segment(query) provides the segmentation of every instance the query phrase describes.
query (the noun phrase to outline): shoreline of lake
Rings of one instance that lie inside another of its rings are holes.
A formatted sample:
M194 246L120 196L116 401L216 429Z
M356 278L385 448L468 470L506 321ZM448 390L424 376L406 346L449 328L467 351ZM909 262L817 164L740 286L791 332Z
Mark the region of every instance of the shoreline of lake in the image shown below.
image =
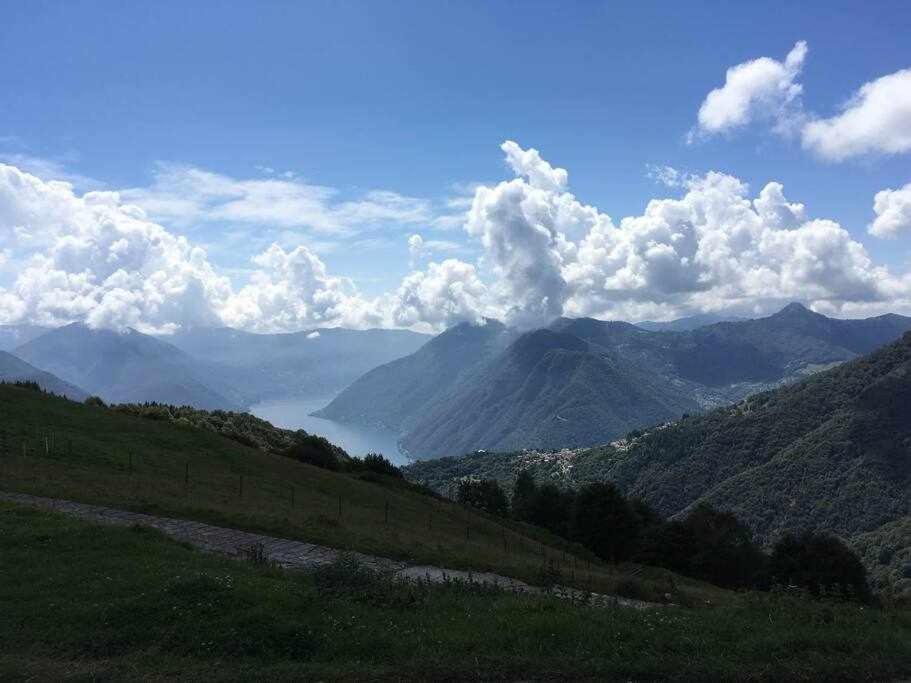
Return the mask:
M278 427L288 429L302 429L308 432L325 438L346 450L350 455L360 457L370 452L381 453L395 465L400 466L411 464L412 460L401 449L398 444L398 435L392 431L339 422L316 416L312 414L327 405L335 397L330 395L318 397L292 397L281 399L272 399L260 402L249 407L248 412L273 424Z

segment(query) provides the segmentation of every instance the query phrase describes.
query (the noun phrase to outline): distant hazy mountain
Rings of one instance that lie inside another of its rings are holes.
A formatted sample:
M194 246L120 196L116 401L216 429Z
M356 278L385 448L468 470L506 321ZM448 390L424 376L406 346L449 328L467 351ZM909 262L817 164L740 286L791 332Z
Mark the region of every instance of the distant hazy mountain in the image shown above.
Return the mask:
M684 413L700 411L739 400L745 396L853 358L894 340L911 327L911 318L890 315L864 320L834 320L793 304L772 316L762 319L720 323L683 332L649 332L631 324L584 319L558 319L548 328L519 335L494 323L478 328L462 324L434 339L416 354L373 370L339 395L319 415L340 421L383 425L399 432L403 447L415 457L436 457L479 449L504 450L526 447L549 448L582 446L608 442L635 428L675 419Z
M413 354L377 367L364 375L344 391L328 406L317 414L334 420L382 427L403 433L411 429L420 422L434 403L442 399L450 390L461 382L469 380L473 372L481 370L516 337L515 333L496 320L488 320L485 325L458 324L429 341Z
M684 317L669 321L642 321L634 324L638 327L650 331L689 331L701 327L722 322L736 322L748 319L743 317L718 314L707 313Z
M238 409L238 405L207 386L199 377L193 359L172 345L133 330L122 332L92 329L80 323L75 323L48 332L17 348L16 355L34 365L45 369L63 379L109 402L120 403L154 401L212 409Z
M351 330L339 328L325 328L285 334L255 334L224 327L220 328L201 328L158 338L179 348L195 359L197 372L207 384L239 403L249 405L265 399L298 396L322 397L334 394L371 369L417 351L431 336L403 330Z
M10 351L47 332L52 328L26 324L12 324L8 325L0 325L0 350L5 351Z
M64 396L77 401L81 401L88 397L88 393L77 387L49 373L37 368L8 352L0 351L0 381L5 382L28 381L36 382L45 391Z
M911 598L911 578L899 558L911 558L911 333L907 332L900 340L863 357L780 388L749 397L743 402L655 429L610 446L560 453L512 453L475 455L422 462L407 468L408 477L444 491L452 480L467 476L497 479L510 487L518 470L529 469L537 479L574 487L590 481L613 480L626 494L644 499L666 515L681 514L702 501L734 513L751 527L761 541L773 541L786 530L826 530L854 541L877 580L904 585L905 594Z

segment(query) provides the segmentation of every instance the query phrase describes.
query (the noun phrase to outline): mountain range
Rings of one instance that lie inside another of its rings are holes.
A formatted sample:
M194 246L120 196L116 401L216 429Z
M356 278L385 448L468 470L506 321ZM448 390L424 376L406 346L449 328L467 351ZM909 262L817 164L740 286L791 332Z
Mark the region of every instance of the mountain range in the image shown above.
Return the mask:
M53 329L22 325L0 327L0 342L22 341L5 362L11 369L2 377L31 379L38 372L47 371L38 383L50 391L74 397L94 394L111 403L160 402L206 409L242 410L264 399L300 396L320 397L333 394L371 368L417 350L429 337L411 331L326 329L286 334L253 334L229 328L199 328L169 336L154 337L131 329L120 331L93 329L79 322Z
M411 355L369 371L316 414L337 421L381 426L398 432L403 449L418 459L475 451L588 446L611 441L635 429L732 403L750 395L857 357L893 340L911 328L911 318L889 315L861 320L831 319L793 303L769 318L718 323L690 330L652 332L624 322L560 318L546 328L520 333L492 320L482 325L461 324L444 332Z
M200 376L193 358L171 345L131 329L122 332L102 329L93 329L81 323L74 323L45 333L14 350L16 356L112 403L133 403L153 401L211 409L239 409L240 405L209 387Z
M642 498L666 516L682 515L703 501L727 511L748 524L761 542L772 542L785 531L826 530L855 542L872 572L881 582L900 586L911 596L911 478L911 332L897 341L863 357L772 391L755 394L736 404L636 433L603 447L551 452L489 453L421 462L407 468L408 477L443 491L463 476L497 479L510 488L517 472L528 468L538 480L573 487L592 481L614 481L627 495Z

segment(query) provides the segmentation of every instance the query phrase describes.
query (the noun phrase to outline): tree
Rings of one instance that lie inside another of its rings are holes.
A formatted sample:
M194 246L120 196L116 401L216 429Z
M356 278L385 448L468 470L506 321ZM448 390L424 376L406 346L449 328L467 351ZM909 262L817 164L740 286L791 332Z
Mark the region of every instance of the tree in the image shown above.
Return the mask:
M506 516L508 512L508 502L505 494L497 481L493 480L476 480L466 479L459 482L457 501L461 504L477 508L498 516Z
M753 541L751 531L731 513L717 511L706 503L701 503L688 514L683 523L693 542L693 551L688 561L690 574L724 587L745 587L753 585L754 581L764 568L765 556Z
M836 537L826 534L811 532L799 534L787 534L774 545L769 564L769 576L772 583L784 586L797 586L806 590L815 596L833 594L848 598L865 599L869 597L869 588L865 568L855 553Z
M513 488L513 493L511 503L512 514L513 518L523 521L528 521L530 517L535 495L537 492L537 487L533 478L529 470L522 470L517 476Z
M537 488L532 500L527 521L547 529L560 536L569 537L571 514L574 498L573 491L563 491L553 484L545 484Z
M628 559L634 547L641 528L640 518L629 503L612 483L591 483L582 488L576 496L571 525L571 538L582 544L600 557L614 562Z
M637 562L648 565L664 567L680 573L691 575L693 570L690 561L695 549L695 540L693 532L682 521L670 521L651 526L645 529L638 543L633 559Z

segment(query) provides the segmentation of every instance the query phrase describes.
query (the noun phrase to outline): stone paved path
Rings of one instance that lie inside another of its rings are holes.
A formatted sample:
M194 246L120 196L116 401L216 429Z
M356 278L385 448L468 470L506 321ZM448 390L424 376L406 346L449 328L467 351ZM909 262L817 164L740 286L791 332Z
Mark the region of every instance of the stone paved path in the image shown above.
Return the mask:
M169 536L205 551L241 558L257 553L262 559L288 569L305 570L332 564L343 555L355 559L365 566L389 575L395 580L421 580L437 583L449 581L463 581L497 586L507 590L523 593L542 594L546 590L512 578L488 572L473 572L430 566L415 566L387 558L340 550L304 542L280 538L187 520L153 516L106 507L16 493L0 492L0 500L51 510L93 522L125 526L139 525L159 530ZM582 591L562 586L550 589L550 593L559 597L601 607L625 607L644 609L662 606L658 604Z

